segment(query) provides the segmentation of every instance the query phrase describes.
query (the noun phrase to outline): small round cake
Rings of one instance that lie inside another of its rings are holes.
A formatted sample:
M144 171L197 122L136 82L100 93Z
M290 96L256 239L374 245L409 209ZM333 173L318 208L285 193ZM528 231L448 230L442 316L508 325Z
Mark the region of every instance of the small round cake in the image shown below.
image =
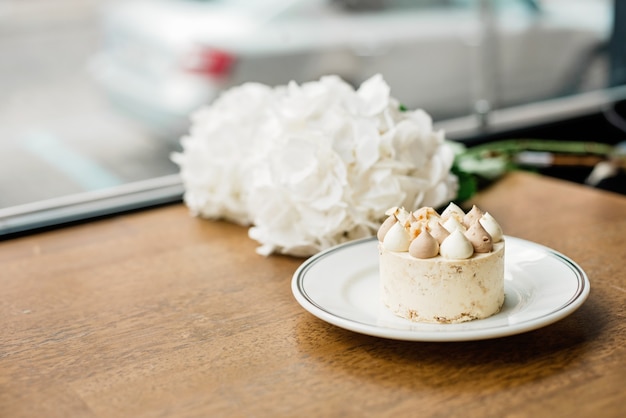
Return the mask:
M380 289L382 301L389 310L398 316L418 322L443 323L457 323L489 317L500 311L504 302L504 260L505 244L501 228L495 219L475 206L467 213L452 202L440 215L431 207L424 207L411 213L402 208L393 208L386 212L388 217L378 230L380 271Z

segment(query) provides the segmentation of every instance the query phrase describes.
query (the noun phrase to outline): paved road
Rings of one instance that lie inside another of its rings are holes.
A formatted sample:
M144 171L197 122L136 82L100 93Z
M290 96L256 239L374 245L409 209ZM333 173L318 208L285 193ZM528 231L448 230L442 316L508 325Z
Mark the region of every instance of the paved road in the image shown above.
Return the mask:
M116 112L95 85L88 70L89 62L98 45L97 2L70 0L28 0L2 0L0 7L0 209L12 206L176 173L178 169L169 159L169 153L179 148L177 140L165 141L154 138L133 121Z

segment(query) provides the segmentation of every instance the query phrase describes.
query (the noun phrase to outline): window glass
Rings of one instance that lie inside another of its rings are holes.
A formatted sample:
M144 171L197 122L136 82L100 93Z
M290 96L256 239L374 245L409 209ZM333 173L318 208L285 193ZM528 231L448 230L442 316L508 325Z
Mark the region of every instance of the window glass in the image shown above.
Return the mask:
M189 129L192 112L214 100L225 89L250 81L276 85L313 80L328 74L337 74L356 87L377 72L383 75L395 96L407 107L425 109L437 122L562 97L567 97L624 83L622 44L612 41L615 2L600 0L162 0L2 0L0 8L0 219L20 205L30 205L88 193L138 189L164 178L169 185L176 183L178 168L170 159L170 153L180 149L179 140Z

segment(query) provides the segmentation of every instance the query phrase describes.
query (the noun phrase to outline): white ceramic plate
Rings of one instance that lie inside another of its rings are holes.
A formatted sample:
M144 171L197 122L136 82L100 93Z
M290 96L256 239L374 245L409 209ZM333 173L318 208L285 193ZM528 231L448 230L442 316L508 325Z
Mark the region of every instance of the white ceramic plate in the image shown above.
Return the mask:
M557 251L522 239L506 236L505 271L505 302L501 312L489 318L458 324L437 324L417 323L395 316L386 309L379 299L377 240L373 238L349 242L321 252L305 261L295 273L292 282L292 291L298 302L310 313L323 320L345 329L369 335L393 339L415 341L457 341L476 340L508 336L536 329L558 321L575 311L586 299L590 290L590 284L586 274L577 264Z

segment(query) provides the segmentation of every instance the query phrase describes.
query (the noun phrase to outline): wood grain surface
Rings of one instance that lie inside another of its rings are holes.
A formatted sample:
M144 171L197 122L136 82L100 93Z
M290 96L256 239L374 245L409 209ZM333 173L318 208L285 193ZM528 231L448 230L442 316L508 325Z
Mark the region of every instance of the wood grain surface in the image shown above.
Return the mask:
M254 252L257 243L248 238L246 227L192 218L184 205L172 205L0 242L0 314L3 322L0 343L0 417L277 417L284 416L537 417L626 417L626 276L624 271L626 248L626 197L560 181L518 172L503 179L471 201L491 213L499 220L506 233L551 247L575 260L589 275L592 293L577 312L551 326L516 336L490 340L458 343L421 343L386 340L350 332L325 323L302 309L291 295L290 281L303 259L280 256L261 257Z

